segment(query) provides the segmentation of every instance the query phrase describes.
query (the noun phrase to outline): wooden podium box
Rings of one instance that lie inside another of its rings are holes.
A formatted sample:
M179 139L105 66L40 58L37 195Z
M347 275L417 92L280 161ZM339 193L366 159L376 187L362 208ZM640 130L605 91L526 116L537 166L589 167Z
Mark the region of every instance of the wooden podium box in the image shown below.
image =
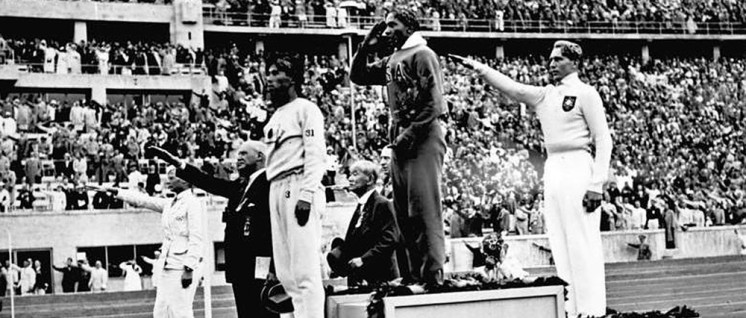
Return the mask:
M558 318L565 317L564 308L564 290L562 286L546 286L480 291L476 291L388 297L384 298L385 318L451 318L455 317L470 318L495 317L546 318ZM369 303L370 295L348 295L344 296L331 296L327 298L327 318L367 318L366 307Z

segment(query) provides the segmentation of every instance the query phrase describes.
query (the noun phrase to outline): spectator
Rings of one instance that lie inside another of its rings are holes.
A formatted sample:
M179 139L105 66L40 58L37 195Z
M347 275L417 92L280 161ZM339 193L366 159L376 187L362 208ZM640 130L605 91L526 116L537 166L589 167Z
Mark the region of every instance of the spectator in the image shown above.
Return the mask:
M8 294L12 292L17 295L20 294L16 291L19 286L19 283L21 275L21 271L22 269L15 264L11 263L10 260L5 260L5 266L3 267L4 275L6 279L7 285L7 290Z
M89 282L89 286L92 292L99 292L107 290L108 275L108 271L102 267L102 262L97 260L95 263L95 267L91 269L91 278Z
M646 216L646 210L643 208L641 206L640 200L634 200L634 206L631 210L631 215L630 229L636 230L643 229L647 223Z
M42 265L40 260L35 260L33 263L33 268L36 276L35 281L34 292L38 295L42 295L46 294L49 288L49 282L47 279L46 270L43 269Z
M22 187L18 192L18 199L20 202L20 208L29 210L33 209L33 203L35 199L34 195L28 183L22 185Z
M62 283L62 288L64 293L70 293L75 291L75 285L80 279L81 271L80 267L74 265L72 258L68 258L65 266L61 267L53 266L53 269L63 273Z
M80 275L77 284L77 292L87 292L91 291L90 289L90 285L91 273L83 268L90 268L86 259L81 259L83 260L78 260L78 266Z
M649 245L647 242L647 237L644 235L638 235L639 243L636 244L632 243L628 243L628 247L634 248L638 250L638 253L637 260L650 260L652 255L652 253Z
M132 260L119 264L120 270L121 268L125 277L123 291L133 291L142 290L142 284L140 276L142 270L140 266L136 264L135 260Z
M21 292L21 296L22 295L34 294L35 290L36 280L36 272L32 266L32 262L30 258L26 260L24 260L23 267L20 271L20 279L19 283Z
M741 235L738 228L734 229L734 233L736 234L738 241L737 241L739 248L740 254L742 255L746 255L746 235Z
M10 286L13 284L8 282L13 279L9 277L9 271L6 264L0 264L0 297L5 297L6 294L9 289ZM7 265L8 264L10 263L6 261Z

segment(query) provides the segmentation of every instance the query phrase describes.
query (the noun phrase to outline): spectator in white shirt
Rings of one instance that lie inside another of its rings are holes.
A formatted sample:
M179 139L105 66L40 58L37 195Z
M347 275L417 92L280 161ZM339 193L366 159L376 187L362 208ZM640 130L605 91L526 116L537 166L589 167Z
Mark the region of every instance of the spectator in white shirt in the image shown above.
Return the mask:
M91 276L89 283L90 290L94 292L99 292L103 291L107 289L108 277L108 271L102 267L101 261L95 261L95 268L90 268Z
M21 274L20 279L21 295L26 295L34 293L34 287L36 283L36 273L32 266L32 263L30 259L24 260L24 267L20 271Z
M631 229L636 230L643 229L646 222L646 209L642 208L639 200L635 200L634 206L631 210L632 214L631 219L631 224L629 224Z

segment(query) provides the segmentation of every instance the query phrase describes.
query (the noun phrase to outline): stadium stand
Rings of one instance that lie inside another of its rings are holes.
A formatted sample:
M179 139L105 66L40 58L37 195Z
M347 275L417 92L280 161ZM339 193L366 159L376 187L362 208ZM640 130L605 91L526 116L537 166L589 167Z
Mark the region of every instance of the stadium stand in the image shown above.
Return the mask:
M268 26L283 28L284 32L316 39L330 30L344 32L347 27L365 29L391 8L402 5L421 11L423 28L430 31L457 31L466 37L481 38L487 32L547 40L584 33L583 37L611 41L633 38L631 52L599 49L582 61L582 77L602 94L615 144L612 178L606 188L602 227L604 231L664 228L666 213L672 213L683 228L743 223L746 213L744 202L744 111L746 104L746 62L739 46L746 31L746 2L725 0L639 1L448 1L394 2L254 1L206 1L198 24L204 22L206 46L191 46L171 34L171 41L127 40L79 40L79 22L69 39L23 35L20 30L0 40L0 67L13 66L26 75L42 75L65 80L79 77L171 80L178 75L210 78L211 88L175 93L176 98L150 99L146 95L167 94L151 91L146 85L120 94L139 97L106 100L64 88L26 87L14 91L0 84L0 206L9 218L15 212L43 214L51 211L120 209L122 204L79 190L84 182L115 184L157 193L166 167L143 150L156 143L222 177L229 177L235 168L228 159L239 144L236 137L258 139L269 112L264 101L265 60L280 42L294 42L262 35L236 40L245 33L262 32ZM543 145L539 124L522 106L489 89L458 66L442 57L449 111L448 150L444 182L445 218L451 237L481 236L486 231L501 231L515 235L543 233L541 188ZM325 114L330 176L342 183L349 163L360 158L378 161L381 149L386 146L389 114L380 88L347 86L347 56L333 53L345 39L335 32L333 40L319 41L318 46L288 43L306 56L307 68L304 95L317 103ZM480 50L476 57L521 82L546 85L546 57L518 49L524 42L500 39L487 50ZM649 54L647 50L669 45L655 37L674 34L687 50L668 49L667 54ZM436 38L432 43L455 50L461 49L456 39ZM703 35L707 42L687 42L687 36ZM741 53L720 56L730 46ZM639 309L631 304L619 301L620 308ZM172 1L140 1L129 2L168 4ZM58 258L71 247L54 251Z
M420 22L426 29L437 31L502 32L637 33L683 33L728 34L745 32L746 7L742 2L725 0L717 1L580 1L574 0L552 1L407 1L288 1L204 0L209 6L205 8L205 17L214 24L280 27L343 28L351 26L363 27L372 24L374 17L381 16L394 8L403 7L414 10L422 17Z

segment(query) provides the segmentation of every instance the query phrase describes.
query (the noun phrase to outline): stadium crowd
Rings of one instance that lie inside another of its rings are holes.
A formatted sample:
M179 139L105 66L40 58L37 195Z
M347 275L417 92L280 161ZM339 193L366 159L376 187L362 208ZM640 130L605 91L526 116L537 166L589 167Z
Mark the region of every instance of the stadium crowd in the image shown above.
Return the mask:
M231 156L242 138L261 139L261 128L269 116L263 97L265 63L263 54L247 54L232 45L205 50L203 66L213 79L212 92L195 92L191 103L117 104L103 105L90 101L46 101L31 94L0 101L3 110L0 173L6 189L0 193L1 202L20 201L23 208L30 208L44 175L62 180L59 185L41 185L55 209L120 208L122 203L103 197L90 199L80 185L86 182L123 182L151 193L159 191L161 169L144 150L154 143L186 158L211 163L204 167L225 178L232 173L231 166L220 161ZM701 226L742 222L744 215L744 117L746 80L744 60L664 59L642 65L640 60L620 55L586 58L581 76L597 87L606 106L615 146L612 177L602 209L604 230L664 227L666 215L672 212L680 225ZM540 167L542 142L538 121L522 106L490 90L457 65L443 58L447 98L451 117L447 137L450 146L446 162L444 193L447 220L452 237L479 235L485 226L502 233L543 233ZM329 163L328 186L344 175L350 162L358 158L377 160L381 149L387 144L388 114L379 87L348 87L346 62L333 56L307 56L305 95L317 103L325 114ZM546 85L546 60L539 56L484 61L521 82ZM350 110L350 97L355 98L355 148Z
M202 0L215 7L216 23L251 23L252 19L263 21L271 26L292 25L303 26L310 21L331 27L346 27L351 19L364 23L370 23L374 17L384 16L387 11L397 7L405 7L416 11L422 19L422 24L436 31L442 28L470 30L470 24L475 23L484 28L486 21L491 30L520 30L541 28L546 31L559 30L570 28L628 28L659 32L663 30L696 33L698 28L708 28L702 23L708 23L716 28L724 27L717 23L733 23L735 27L742 28L746 22L746 5L742 1L726 0L707 1L701 0L638 0L632 1L610 0L605 1L573 0L551 1L541 0L461 1L404 1L400 0L332 1L313 0L305 1L274 0L270 1L244 0Z
M28 65L28 71L61 74L112 74L135 75L168 75L181 73L184 68L190 73L197 73L203 70L197 66L203 64L204 54L201 49L193 49L167 43L121 42L112 42L92 40L88 42L83 41L79 43L65 42L43 39L5 39L0 33L0 62Z

